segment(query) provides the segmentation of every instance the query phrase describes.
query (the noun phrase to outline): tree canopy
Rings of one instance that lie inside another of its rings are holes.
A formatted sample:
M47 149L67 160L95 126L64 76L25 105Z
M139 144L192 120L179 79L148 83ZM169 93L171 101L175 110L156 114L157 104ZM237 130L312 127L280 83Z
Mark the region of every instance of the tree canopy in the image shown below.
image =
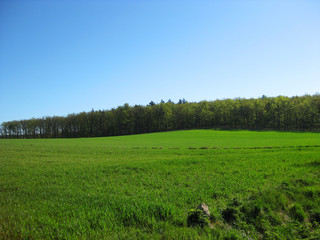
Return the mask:
M0 134L2 138L45 138L92 137L113 136L146 133L164 131L201 128L230 129L245 129L260 130L264 129L277 130L320 130L320 95L317 94L312 96L308 95L297 97L286 97L282 96L274 97L268 97L264 96L257 99L247 99L241 98L209 101L193 102L189 102L183 99L176 103L169 100L166 102L162 101L157 104L152 101L146 106L139 105L131 106L127 103L122 106L108 110L102 110L70 114L65 117L51 116L26 120L19 120L3 122L0 128Z

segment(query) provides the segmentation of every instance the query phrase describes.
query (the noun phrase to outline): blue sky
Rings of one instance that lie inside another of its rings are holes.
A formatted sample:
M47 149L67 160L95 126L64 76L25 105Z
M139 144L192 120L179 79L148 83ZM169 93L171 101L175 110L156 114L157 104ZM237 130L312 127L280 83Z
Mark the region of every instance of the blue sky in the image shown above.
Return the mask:
M268 96L294 96L320 92L320 1L314 0L289 1L279 0L255 1L251 0L203 1L174 0L148 1L92 1L0 0L0 122L50 116L64 116L70 113L102 109L110 109L126 103L147 105L151 100L157 102L170 99L176 102L181 98L191 101L210 100L239 97L250 98L260 97L264 94Z

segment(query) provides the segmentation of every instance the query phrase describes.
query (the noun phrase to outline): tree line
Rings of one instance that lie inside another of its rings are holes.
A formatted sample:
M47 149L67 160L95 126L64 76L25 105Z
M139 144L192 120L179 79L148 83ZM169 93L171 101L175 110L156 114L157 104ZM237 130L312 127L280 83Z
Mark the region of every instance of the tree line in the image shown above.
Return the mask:
M53 117L33 118L28 120L10 121L2 123L0 129L0 136L3 138L58 138L81 137L93 137L112 136L147 133L164 131L190 129L202 129L209 128L220 129L285 130L320 130L320 94L291 97L277 96L279 97L268 97L264 96L256 99L248 99L240 98L210 101L192 102L188 102L184 99L180 100L177 104L169 100L166 102L162 101L157 104L150 102L147 106L140 105L130 106L127 103L122 106L108 110L101 110L97 111L83 112L76 114L70 114L65 117L51 116Z

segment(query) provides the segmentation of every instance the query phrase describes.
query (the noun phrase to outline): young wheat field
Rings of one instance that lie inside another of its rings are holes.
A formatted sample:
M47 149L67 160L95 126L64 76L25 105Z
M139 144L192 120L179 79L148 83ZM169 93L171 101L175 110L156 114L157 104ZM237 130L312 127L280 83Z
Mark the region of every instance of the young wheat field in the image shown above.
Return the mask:
M98 138L60 139L0 139L0 239L298 239L305 238L320 239L320 133L194 130L125 136ZM207 226L188 226L187 221L189 212L201 203L205 203L209 206L211 224Z

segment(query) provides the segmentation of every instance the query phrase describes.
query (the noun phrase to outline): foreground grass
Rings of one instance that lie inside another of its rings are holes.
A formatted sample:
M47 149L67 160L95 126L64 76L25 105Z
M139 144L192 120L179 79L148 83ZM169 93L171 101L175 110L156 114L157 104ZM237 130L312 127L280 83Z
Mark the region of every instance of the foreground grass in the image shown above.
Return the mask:
M195 239L199 238L224 239L292 239L320 237L320 135L316 133L300 133L195 130L118 137L83 139L0 140L0 239L95 239L99 238L112 239ZM187 227L188 211L204 201L209 207L214 228Z

